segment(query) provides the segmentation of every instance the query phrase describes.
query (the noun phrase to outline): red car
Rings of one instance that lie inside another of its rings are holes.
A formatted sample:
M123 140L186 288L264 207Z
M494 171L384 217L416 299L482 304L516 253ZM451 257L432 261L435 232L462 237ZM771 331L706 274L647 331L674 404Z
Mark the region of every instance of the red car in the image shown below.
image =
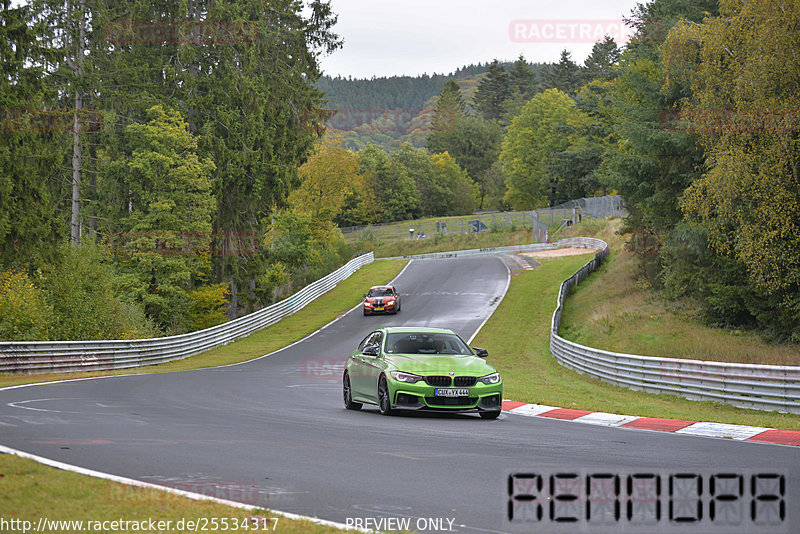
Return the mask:
M364 295L363 312L364 316L379 313L388 313L395 314L399 312L401 308L401 302L400 295L396 287L387 285L371 287L368 293Z

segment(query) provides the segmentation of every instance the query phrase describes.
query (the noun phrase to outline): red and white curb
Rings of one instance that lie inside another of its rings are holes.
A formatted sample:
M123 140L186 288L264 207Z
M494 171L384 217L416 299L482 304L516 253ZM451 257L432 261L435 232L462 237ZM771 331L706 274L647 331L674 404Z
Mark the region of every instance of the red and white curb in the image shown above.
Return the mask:
M534 268L529 262L515 254L506 255L511 258L521 269L526 270L533 270Z
M800 447L800 431L717 423L642 417L564 408L503 400L503 411L518 415L549 418L612 427L668 432L678 434L731 439L735 440L794 446Z

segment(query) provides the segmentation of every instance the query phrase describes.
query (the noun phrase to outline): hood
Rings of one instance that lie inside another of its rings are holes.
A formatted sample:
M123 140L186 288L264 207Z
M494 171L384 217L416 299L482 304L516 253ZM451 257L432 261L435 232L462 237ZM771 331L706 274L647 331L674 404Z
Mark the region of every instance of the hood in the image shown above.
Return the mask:
M438 375L446 375L450 372L454 372L456 376L482 376L495 372L495 368L481 358L471 355L431 355L418 354L414 355L385 355L385 359L394 369L423 376Z

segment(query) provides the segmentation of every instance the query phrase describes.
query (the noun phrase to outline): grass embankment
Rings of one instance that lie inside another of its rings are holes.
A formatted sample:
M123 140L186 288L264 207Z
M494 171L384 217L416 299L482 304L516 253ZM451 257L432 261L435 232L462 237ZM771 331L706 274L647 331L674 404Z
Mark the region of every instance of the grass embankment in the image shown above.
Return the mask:
M57 373L29 375L0 374L0 388L15 385L48 381L125 374L145 374L178 371L211 367L247 361L286 346L308 335L350 309L360 301L365 288L389 281L395 277L406 263L405 261L379 261L362 267L347 279L341 282L332 290L309 304L301 311L247 337L192 357L158 365L139 368L102 372Z
M214 503L197 501L155 489L138 488L60 470L15 456L0 454L0 515L3 520L31 520L34 529L41 518L56 520L112 521L146 521L151 518L160 521L172 521L171 527L164 532L195 532L205 524L207 531L231 530L235 519L240 526L243 520L248 519L249 532L266 532L275 528L277 518L277 531L290 534L342 532L337 529L299 520L291 520L265 511L257 513ZM155 373L203 368L245 361L281 348L311 333L353 307L360 299L364 287L387 282L396 276L406 262L398 261L380 261L363 267L332 290L308 305L304 310L241 340L183 360L138 369L109 372L32 375L0 375L0 387L43 381L137 373ZM228 529L220 521L219 528L212 528L211 518L228 518ZM104 530L122 532L145 530L128 524L129 530L114 528ZM78 528L53 528L47 532L75 532ZM194 521L198 528L187 527L185 521ZM177 528L179 520L184 520L184 528Z
M600 270L574 289L568 300L562 320L562 336L578 343L611 351L659 357L671 357L741 363L800 366L800 347L796 345L777 345L766 342L755 332L708 327L700 317L699 310L689 302L665 302L643 283L637 280L636 259L633 254L623 251L616 251Z
M641 416L706 421L800 430L800 416L742 409L717 403L689 401L676 396L651 394L611 385L560 366L549 352L549 327L560 283L592 257L587 255L539 260L543 266L535 271L526 271L514 277L507 295L472 344L489 349L491 363L502 372L504 380L504 397L517 401L571 408ZM637 313L637 304L628 303L622 297L630 288L621 286L620 280L607 280L606 276L616 263L626 261L624 256L613 254L609 262L584 284L607 286L622 298L616 303L621 313ZM619 237L613 237L613 228L603 228L598 236L619 245ZM564 318L578 305L571 296L566 303ZM721 336L731 335L693 323L693 328L704 329ZM582 305L592 302L605 309L605 301L590 297ZM718 349L725 352L725 345L720 344ZM579 297L588 289L577 291ZM630 335L635 338L635 325ZM659 325L655 320L653 329ZM738 341L738 336L729 336Z
M198 501L155 489L133 487L55 469L31 460L0 454L0 519L6 521L4 532L22 532L25 525L30 533L37 528L40 520L50 520L40 531L50 533L90 531L105 532L166 532L173 533L205 531L268 532L275 531L288 534L322 534L343 532L335 528L316 524L310 521L289 519L265 510L250 511L206 501ZM84 529L55 524L56 521L82 521ZM130 523L113 525L109 523L99 529L89 525L99 521L126 521ZM155 521L156 531L150 527L149 520ZM242 526L245 521L249 527L245 530ZM215 519L219 526L213 529ZM194 525L187 525L187 521L193 521ZM233 529L235 523L240 527Z
M437 234L436 223L446 223L447 229L447 235L461 234L470 229L467 225L471 221L480 220L491 230L499 232L507 232L509 223L517 229L531 228L531 211L512 211L454 216L430 217L372 225L360 228L359 232L352 232L345 228L344 236L346 241L353 242L358 240L361 235L372 234L377 241L385 241L409 240L409 229L415 229L415 235L421 231L427 234L430 238ZM539 220L548 224L552 232L560 226L564 219L572 216L572 209L554 209L544 208L537 210Z

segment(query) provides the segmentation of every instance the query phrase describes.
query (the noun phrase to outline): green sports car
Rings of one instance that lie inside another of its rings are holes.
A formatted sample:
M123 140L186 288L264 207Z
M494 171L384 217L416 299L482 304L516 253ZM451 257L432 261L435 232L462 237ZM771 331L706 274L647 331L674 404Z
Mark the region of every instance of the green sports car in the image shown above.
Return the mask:
M498 372L484 360L489 354L483 349L472 349L454 332L444 329L397 327L388 327L375 330L365 337L346 361L343 376L343 393L345 408L353 410L361 409L363 403L376 404L385 416L399 410L476 411L485 419L495 419L500 415L502 404L502 381Z

